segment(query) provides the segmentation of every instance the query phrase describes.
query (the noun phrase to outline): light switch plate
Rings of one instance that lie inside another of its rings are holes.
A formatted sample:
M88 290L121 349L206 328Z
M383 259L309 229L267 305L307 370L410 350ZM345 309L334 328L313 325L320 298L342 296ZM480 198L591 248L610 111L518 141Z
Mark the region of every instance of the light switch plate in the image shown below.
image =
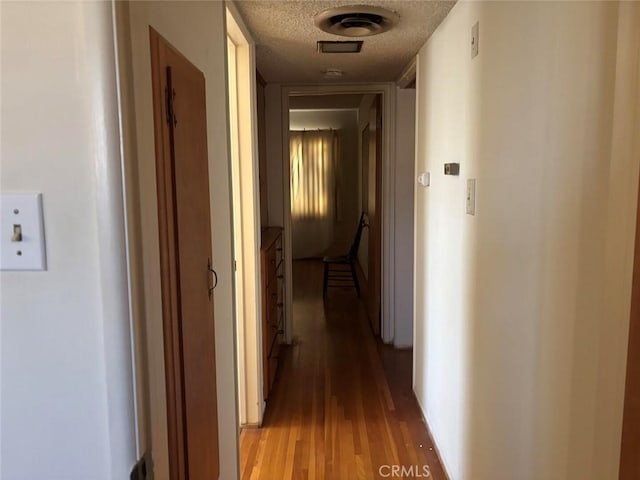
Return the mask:
M474 216L476 211L475 203L476 183L476 179L467 179L466 203L466 214Z
M42 195L38 193L28 194L0 194L0 270L46 270L46 265L44 231L42 208Z
M471 40L471 57L472 59L476 57L478 55L479 51L479 21L478 21L473 25L472 29Z

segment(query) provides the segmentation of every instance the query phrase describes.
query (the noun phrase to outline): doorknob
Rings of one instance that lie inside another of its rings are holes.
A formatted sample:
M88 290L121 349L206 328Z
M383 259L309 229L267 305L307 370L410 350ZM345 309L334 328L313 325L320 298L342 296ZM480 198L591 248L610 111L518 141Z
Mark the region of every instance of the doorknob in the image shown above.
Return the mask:
M208 261L207 268L208 272L213 274L214 282L213 286L209 287L208 294L209 292L209 299L213 298L212 297L213 290L217 287L218 281L218 279L217 272L212 268L211 259L208 259Z

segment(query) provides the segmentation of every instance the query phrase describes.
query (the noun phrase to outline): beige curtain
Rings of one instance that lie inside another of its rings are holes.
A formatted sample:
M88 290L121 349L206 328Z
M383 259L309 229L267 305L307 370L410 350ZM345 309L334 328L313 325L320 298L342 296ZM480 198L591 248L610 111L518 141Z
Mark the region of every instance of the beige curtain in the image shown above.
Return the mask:
M335 166L337 151L337 137L333 130L319 130L317 131L290 131L290 178L293 254L293 258L306 258L322 256L333 241L333 230L335 219Z

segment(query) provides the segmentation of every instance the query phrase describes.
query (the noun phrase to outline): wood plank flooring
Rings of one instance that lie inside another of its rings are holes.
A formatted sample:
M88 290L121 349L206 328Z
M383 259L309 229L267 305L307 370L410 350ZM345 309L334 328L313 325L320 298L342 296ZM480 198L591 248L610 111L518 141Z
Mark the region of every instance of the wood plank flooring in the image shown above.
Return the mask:
M283 351L284 358L267 409L262 428L242 429L240 440L242 480L344 480L393 478L446 480L411 389L411 351L399 351L377 342L370 331L363 303L358 300L353 290L330 289L326 303L322 299L322 263L315 261L296 261L294 265L294 344ZM426 465L431 473L427 478Z

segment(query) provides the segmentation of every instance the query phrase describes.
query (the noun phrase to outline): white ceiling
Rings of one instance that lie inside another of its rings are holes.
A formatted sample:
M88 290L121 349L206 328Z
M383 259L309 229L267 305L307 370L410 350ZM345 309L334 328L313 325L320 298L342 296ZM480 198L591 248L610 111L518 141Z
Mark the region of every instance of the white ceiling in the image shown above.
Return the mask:
M346 73L338 82L380 82L397 80L402 71L445 17L455 2L451 1L412 0L372 1L361 0L347 1L298 0L292 1L267 0L238 0L236 4L257 45L257 64L260 72L268 83L335 83L336 80L323 80L323 70L330 68L340 68ZM392 30L376 36L359 38L365 42L360 54L319 54L316 49L316 40L349 40L349 38L338 36L321 31L314 24L314 16L327 9L344 5L374 5L394 11L401 17L398 23Z

